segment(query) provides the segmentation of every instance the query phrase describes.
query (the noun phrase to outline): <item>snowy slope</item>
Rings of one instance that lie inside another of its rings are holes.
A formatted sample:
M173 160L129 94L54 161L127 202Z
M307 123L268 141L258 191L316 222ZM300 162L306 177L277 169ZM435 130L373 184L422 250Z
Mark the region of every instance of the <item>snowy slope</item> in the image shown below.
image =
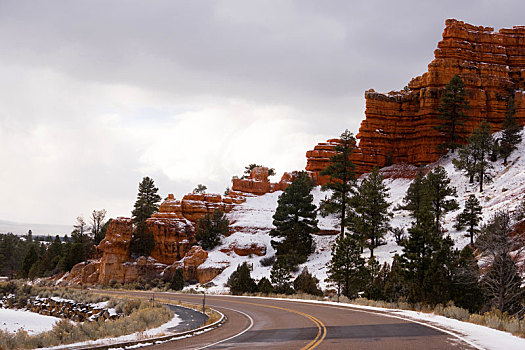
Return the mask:
M14 333L20 329L24 329L30 335L38 334L52 329L56 322L60 321L60 318L51 316L41 315L37 313L24 310L0 308L0 329L10 333Z
M428 166L430 168L440 165L445 168L451 180L451 184L457 188L459 209L446 215L443 224L444 229L449 233L460 250L470 241L463 231L454 230L455 217L462 211L464 203L470 194L475 194L483 207L483 217L486 222L498 210L514 210L525 195L525 143L521 143L509 158L507 166L503 166L502 160L493 163L493 182L484 186L484 192L480 194L477 182L469 185L467 177L453 167L451 154ZM230 266L212 281L214 285L208 291L220 293L225 290L224 284L238 265L245 261L253 265L252 277L257 280L270 276L270 267L262 267L259 261L265 257L254 256L242 257L232 253L228 254L220 252L232 244L248 245L254 242L265 245L267 249L266 257L274 255L275 251L271 246L269 232L273 226L272 217L277 205L278 198L282 191L259 196L248 197L246 202L236 206L228 216L235 233L224 239L222 244L210 252L208 260L201 266ZM331 248L336 236L315 236L316 250L300 268L307 267L321 282L321 287L326 288L326 267L331 257ZM385 179L390 195L391 209L400 204L412 180L404 178ZM393 235L389 232L385 238L386 244L377 248L374 252L380 263L391 262L395 253L400 254L403 250L396 244ZM399 210L395 211L390 226L409 228L411 221L407 211ZM324 218L318 215L320 230L338 230L337 219L332 216ZM312 192L316 206L329 194L316 187ZM366 248L362 256L369 258L370 253Z

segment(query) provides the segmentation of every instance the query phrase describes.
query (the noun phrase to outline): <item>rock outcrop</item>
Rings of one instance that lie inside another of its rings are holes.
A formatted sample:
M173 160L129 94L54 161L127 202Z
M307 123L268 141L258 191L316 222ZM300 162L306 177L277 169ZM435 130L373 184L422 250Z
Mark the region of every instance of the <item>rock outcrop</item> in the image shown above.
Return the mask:
M502 29L496 32L490 27L475 26L449 18L446 23L442 40L435 51L435 59L428 65L428 72L411 80L404 90L385 93L378 93L371 89L365 92L366 106L365 117L356 136L359 141L358 147L352 156L358 175L369 171L375 166L383 167L392 164L409 164L418 166L436 161L442 155L438 150L438 145L443 142L443 137L433 128L440 123L438 109L441 96L445 86L456 73L461 77L465 85L470 108L466 114L470 117L465 126L467 135L483 120L490 122L494 131L500 130L510 95L515 97L516 116L521 125L525 125L525 42L525 26L516 26L511 29ZM334 140L330 140L326 143L320 143L313 150L307 152L308 163L306 169L317 175L326 166ZM319 183L323 183L327 180L319 177Z
M120 217L110 221L105 238L99 244L98 249L103 252L100 264L98 283L107 284L112 280L114 280L122 283L134 280L136 279L136 273L130 273L129 268L123 265L130 260L130 246L132 234L132 222L130 218L124 218Z
M278 183L273 183L269 181L269 169L266 167L256 167L251 170L250 175L246 178L240 178L234 177L232 180L232 189L229 195L233 197L244 194L263 195L267 193L271 193L277 191L281 191L287 188L295 178L297 172L285 172Z
M184 280L193 283L197 282L203 284L209 282L222 272L229 265L213 266L203 267L202 264L208 259L208 253L199 246L193 246L191 249L183 259L175 263L167 269L166 273L169 277L174 273L176 269L181 269L183 274Z

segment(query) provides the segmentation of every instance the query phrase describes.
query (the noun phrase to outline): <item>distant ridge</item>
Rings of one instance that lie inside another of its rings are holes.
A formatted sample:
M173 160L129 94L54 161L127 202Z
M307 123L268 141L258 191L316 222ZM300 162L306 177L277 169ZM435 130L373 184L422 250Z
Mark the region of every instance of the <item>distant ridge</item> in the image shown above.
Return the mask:
M0 220L0 233L7 233L9 232L18 235L23 235L27 234L28 230L32 230L32 235L49 235L53 236L58 235L63 236L67 234L69 235L73 229L73 227L68 225L39 224L24 223L12 222L13 221Z

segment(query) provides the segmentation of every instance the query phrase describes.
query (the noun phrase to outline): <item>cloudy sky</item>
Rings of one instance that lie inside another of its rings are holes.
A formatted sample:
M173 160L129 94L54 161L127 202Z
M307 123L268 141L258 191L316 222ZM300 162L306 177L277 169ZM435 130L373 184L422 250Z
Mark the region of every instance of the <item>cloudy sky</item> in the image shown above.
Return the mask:
M523 24L525 5L522 1L267 1L139 1L127 0L53 1L0 0L0 177L1 187L0 220L28 223L71 225L78 215L88 216L93 209L107 208L109 216L129 216L142 176L153 176L162 196L172 193L178 198L202 182L212 191L222 193L230 183L231 175L241 174L244 166L255 162L275 167L279 176L286 170L303 169L306 163L305 152L318 142L337 136L346 128L356 133L364 112L364 90L388 91L403 88L411 78L424 72L441 37L446 18L457 18L473 24L499 28Z

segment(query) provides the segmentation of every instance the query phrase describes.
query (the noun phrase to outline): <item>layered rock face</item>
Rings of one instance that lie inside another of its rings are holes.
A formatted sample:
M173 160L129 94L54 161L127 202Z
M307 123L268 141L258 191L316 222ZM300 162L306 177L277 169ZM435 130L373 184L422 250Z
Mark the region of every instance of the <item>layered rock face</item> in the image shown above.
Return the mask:
M132 234L132 222L130 218L124 218L120 217L111 221L108 227L105 238L101 241L98 247L103 253L100 263L98 281L99 283L108 284L113 279L119 282L126 282L137 279L136 272L130 273L129 268L123 265L130 260L130 246Z
M515 96L516 116L521 125L525 124L525 74L525 26L516 26L511 29L502 29L496 32L490 27L475 26L449 18L446 23L442 40L435 51L435 59L428 65L428 72L411 80L406 89L385 94L369 90L365 92L366 106L365 114L366 118L361 124L357 137L359 144L352 157L358 175L369 171L375 166L382 167L393 163L398 164L424 165L438 160L441 155L437 146L443 142L443 137L433 127L440 124L438 110L441 96L445 86L456 73L464 82L470 107L466 113L469 119L465 126L466 136L483 120L490 121L494 131L500 130L510 96ZM334 139L316 146L313 151L307 152L308 163L306 169L318 175L320 170L326 167L331 145ZM320 178L319 184L327 181Z

